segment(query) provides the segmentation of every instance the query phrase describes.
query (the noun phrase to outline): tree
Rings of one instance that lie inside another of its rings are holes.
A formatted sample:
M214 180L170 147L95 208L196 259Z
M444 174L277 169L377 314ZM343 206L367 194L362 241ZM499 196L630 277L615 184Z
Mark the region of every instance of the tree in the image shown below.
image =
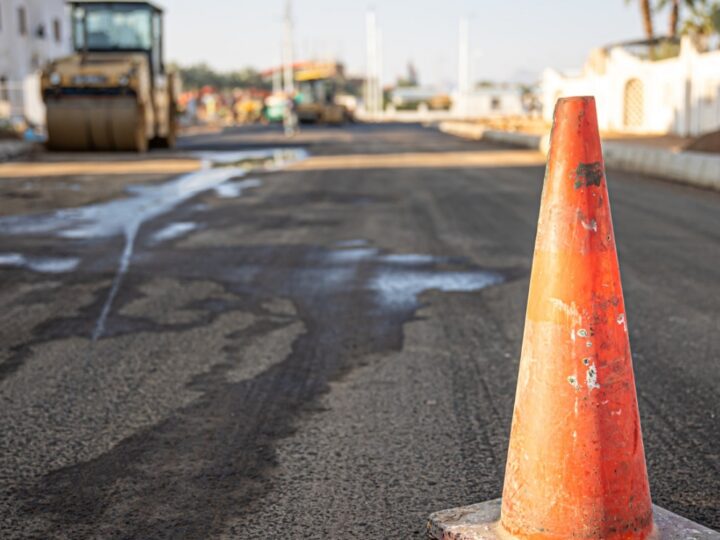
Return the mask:
M648 40L654 39L653 14L653 10L651 5L650 0L638 0L640 7L643 23L645 33ZM630 3L634 0L626 0L626 3Z
M680 18L681 4L688 8L692 9L695 4L701 3L701 1L695 0L658 0L654 8L655 11L660 11L669 6L670 7L669 14L668 36L672 38L677 38L678 33Z
M678 26L679 18L680 4L680 0L671 0L671 6L669 24L669 36L674 39L677 35Z
M414 87L418 86L419 82L417 71L415 67L412 62L409 62L407 66L407 76L403 78L404 77L399 77L396 86L399 87Z
M669 7L669 37L676 38L680 30L683 33L690 33L702 35L707 35L720 32L720 2L716 1L700 0L657 0L656 4L653 8L654 11L659 11ZM686 16L681 16L681 10L689 14ZM682 27L679 26L682 19Z
M689 15L684 21L682 32L707 37L714 33L720 33L720 1L695 0L693 1L688 1Z
M219 90L229 90L237 88L257 88L270 89L270 83L262 78L259 72L252 68L246 68L238 71L228 72L217 72L204 62L190 66L177 68L184 86L189 89L198 89L204 86L211 86Z

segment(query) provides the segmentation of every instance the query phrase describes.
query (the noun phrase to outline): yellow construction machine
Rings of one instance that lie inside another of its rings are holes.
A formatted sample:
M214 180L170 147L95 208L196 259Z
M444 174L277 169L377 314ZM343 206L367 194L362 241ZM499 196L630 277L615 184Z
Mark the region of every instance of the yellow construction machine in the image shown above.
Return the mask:
M168 148L174 145L176 133L176 109L175 74L166 70L163 61L163 36L162 9L150 2L127 0L70 0L74 54L50 63L42 73L41 86L47 113L47 146L55 150L119 150L145 152L150 144Z
M297 115L300 121L305 123L307 122L333 124L337 125L342 124L350 118L347 108L336 101L336 95L343 76L340 67L334 63L317 63L311 62L296 68L295 73L295 79L298 89Z

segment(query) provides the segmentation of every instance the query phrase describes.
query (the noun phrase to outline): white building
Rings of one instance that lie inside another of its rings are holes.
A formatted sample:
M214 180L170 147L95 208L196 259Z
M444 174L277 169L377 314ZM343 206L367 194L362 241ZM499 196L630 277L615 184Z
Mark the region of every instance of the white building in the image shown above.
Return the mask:
M639 51L634 53L632 47L621 45L593 51L581 73L573 76L549 69L544 72L542 84L543 104L543 116L548 121L552 120L554 104L559 97L574 95L592 95L596 97L600 130L607 131L638 133L672 133L683 136L694 136L720 129L720 51L701 52L689 37L684 37L681 43L679 55L661 60L651 60Z
M514 85L499 85L493 87L479 88L469 91L462 96L458 91L453 97L453 112L455 116L463 118L485 118L515 116L527 114L523 102L522 90Z
M38 72L48 61L68 53L70 49L70 24L64 0L0 0L0 117L16 117L25 118L34 123L42 123L44 115L40 94Z

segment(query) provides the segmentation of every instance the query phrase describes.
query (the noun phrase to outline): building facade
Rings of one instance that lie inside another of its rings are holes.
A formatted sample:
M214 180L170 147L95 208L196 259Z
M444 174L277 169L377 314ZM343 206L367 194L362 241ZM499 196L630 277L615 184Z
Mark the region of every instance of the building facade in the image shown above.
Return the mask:
M594 50L580 74L566 75L552 69L545 70L542 81L543 115L548 122L552 121L553 109L556 98L573 95L592 95L596 97L600 130L606 131L655 134L671 133L683 136L696 136L720 129L720 50L704 52L689 38L685 37L680 44L679 55L661 60L652 60L623 46Z
M41 123L44 114L39 92L39 81L38 72L50 60L69 53L70 47L70 24L64 0L0 0L0 117L22 118L33 123Z
M492 87L472 89L465 93L456 92L453 98L453 104L452 111L457 118L486 118L518 116L528 113L523 102L522 90L514 85L498 85Z

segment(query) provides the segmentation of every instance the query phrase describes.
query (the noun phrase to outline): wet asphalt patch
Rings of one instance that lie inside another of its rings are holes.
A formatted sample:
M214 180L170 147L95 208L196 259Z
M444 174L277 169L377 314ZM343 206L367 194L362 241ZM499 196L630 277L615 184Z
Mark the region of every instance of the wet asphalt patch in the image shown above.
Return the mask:
M298 417L315 410L314 401L329 388L328 383L365 362L370 355L402 350L404 324L414 318L424 291L471 292L504 282L507 272L479 268L462 259L415 254L389 254L365 244L359 247L332 248L307 245L259 245L207 250L161 248L137 256L133 264L133 279L126 282L126 296L117 298L119 307L127 303L144 279L136 276L162 276L184 282L203 280L217 283L243 301L233 306L225 304L204 307L218 315L228 309L246 310L259 317L256 323L236 335L240 350L226 350L226 356L209 372L196 377L189 386L201 396L163 421L128 438L95 459L49 473L36 486L19 495L28 514L44 513L60 532L67 526L92 528L99 523L109 526L121 519L125 537L169 537L172 531L184 537L202 537L219 530L225 519L242 513L271 488L275 441L292 433ZM293 341L290 354L251 378L234 382L227 376L242 360L242 343L262 338L299 320L306 330ZM183 325L160 325L149 320L124 317L120 310L108 316L106 340L125 332L153 327L153 331L179 330ZM298 315L280 316L267 312L263 306L278 298L290 300ZM159 500L166 512L149 514L147 508L156 508ZM119 501L132 501L132 508L117 511L125 505Z
M46 518L49 537L72 529L81 535L94 530L113 538L112 531L122 530L125 538L205 537L220 532L227 519L251 512L254 504L271 489L276 441L291 434L302 415L317 412L316 400L329 389L329 384L375 355L403 350L403 325L415 318L425 292L433 290L448 294L476 292L525 274L522 270L483 268L461 258L415 253L392 253L376 248L367 239L351 238L328 247L308 244L259 244L205 247L180 246L175 241L203 229L212 229L244 219L261 223L262 227L282 229L302 223L297 217L239 216L231 210L197 209L197 196L215 189L238 176L231 167L214 169L225 175L201 186L189 180L162 209L132 201L134 195L146 193L140 188L130 195L131 203L107 202L101 208L85 207L63 215L65 226L58 226L56 215L27 223L18 218L0 221L0 231L21 236L36 234L42 239L56 232L83 261L66 279L87 280L88 275L116 276L112 284L78 314L48 321L34 331L40 343L72 336L108 340L137 332L181 332L211 323L231 311L253 314L256 322L232 336L237 346L227 347L208 372L195 376L188 385L199 397L161 421L133 434L95 458L56 470L15 493L23 515ZM201 314L187 322L163 322L138 313L128 314L123 308L143 296L142 288L157 276L185 283L200 281L216 283L233 298L209 298L184 306ZM231 375L245 359L247 342L267 340L301 322L303 331L293 338L289 352L249 378L235 380ZM342 204L351 206L383 203L369 194L339 194L315 191L293 204ZM132 204L143 220L106 214L116 204ZM20 347L7 365L16 370L32 351L32 345ZM293 314L277 314L265 306L280 299L291 302ZM278 196L255 204L265 210L283 207L290 201ZM93 342L87 342L87 362L93 362ZM96 257L98 245L105 245L102 257ZM134 221L132 236L125 230ZM117 250L122 252L118 269Z
M67 239L101 239L123 235L125 243L118 260L116 273L108 295L92 332L93 341L100 338L105 331L105 324L123 280L130 265L139 231L144 224L169 212L185 201L202 192L220 188L230 180L235 180L254 170L275 171L306 158L308 154L303 150L273 149L269 150L224 152L209 152L201 154L202 166L200 170L183 175L173 180L158 185L132 186L127 189L128 197L72 209L61 210L44 215L14 216L0 218L0 235L52 235ZM237 197L244 188L259 185L256 180L252 184L241 187L234 181ZM176 237L180 235L175 228L172 232Z

